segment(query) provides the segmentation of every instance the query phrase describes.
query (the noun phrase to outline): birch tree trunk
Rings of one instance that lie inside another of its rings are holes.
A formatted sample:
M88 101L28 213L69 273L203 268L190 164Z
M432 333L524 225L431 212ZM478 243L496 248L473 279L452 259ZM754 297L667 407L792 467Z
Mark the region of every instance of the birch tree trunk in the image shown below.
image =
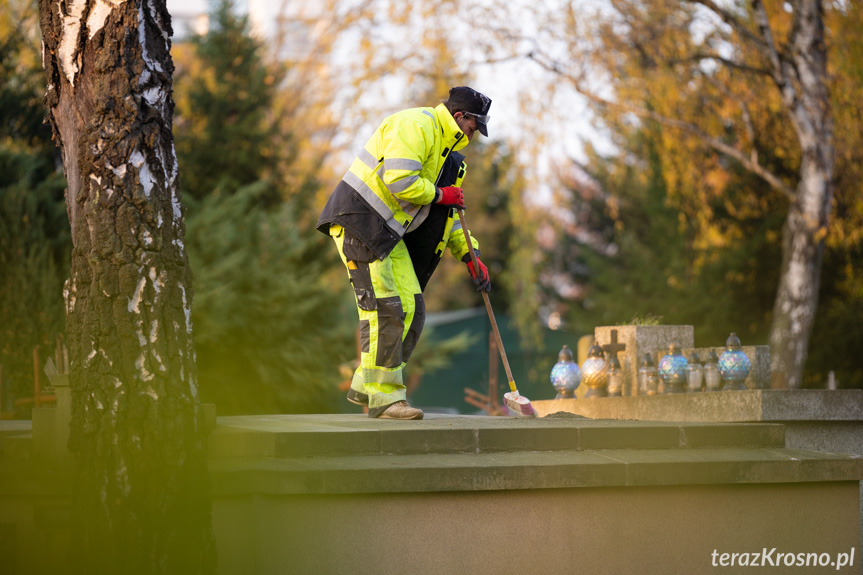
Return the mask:
M72 269L64 290L71 365L72 416L70 446L76 462L72 512L74 573L201 573L214 571L214 541L211 524L205 431L201 428L191 321L191 276L184 247L184 229L172 132L172 62L170 54L171 23L164 0L39 0L40 20L43 37L43 63L47 79L46 102L56 141L61 148L68 185L66 201L73 237Z
M783 258L770 335L771 367L775 387L801 388L811 332L817 308L822 264L833 194L834 138L827 75L827 53L824 34L824 9L822 0L798 0L792 3L794 18L788 46L781 54L775 49L765 9L760 0L751 0L757 22L771 58L774 79L779 89L801 147L800 177L783 230Z

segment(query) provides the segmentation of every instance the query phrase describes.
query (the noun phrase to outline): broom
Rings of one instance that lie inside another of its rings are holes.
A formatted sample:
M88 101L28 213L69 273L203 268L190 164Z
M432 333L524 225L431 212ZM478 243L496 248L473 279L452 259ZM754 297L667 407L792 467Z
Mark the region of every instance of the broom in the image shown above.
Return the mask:
M529 399L519 394L509 365L504 347L487 292L481 291L492 328L506 373L511 391L504 394L504 403L508 410L515 415L531 417L535 416L536 412ZM464 233L474 270L479 273L476 254L472 244L462 209L457 210L463 233Z

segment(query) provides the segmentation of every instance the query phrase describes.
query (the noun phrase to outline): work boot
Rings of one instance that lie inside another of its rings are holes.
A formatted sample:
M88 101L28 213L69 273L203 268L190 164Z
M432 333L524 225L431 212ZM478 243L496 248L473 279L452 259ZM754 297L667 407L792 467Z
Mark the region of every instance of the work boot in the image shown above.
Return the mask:
M368 395L350 388L347 394L347 400L352 403L365 407L368 406L369 400Z
M406 401L402 400L389 405L371 409L369 411L369 417L373 418L403 420L415 420L422 419L424 415L423 411L419 409L411 407Z

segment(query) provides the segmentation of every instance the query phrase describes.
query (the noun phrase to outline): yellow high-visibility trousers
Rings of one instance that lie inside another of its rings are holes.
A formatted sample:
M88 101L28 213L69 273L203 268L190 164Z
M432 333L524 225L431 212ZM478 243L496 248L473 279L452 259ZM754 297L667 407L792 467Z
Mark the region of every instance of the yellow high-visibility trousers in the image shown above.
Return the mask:
M409 254L404 242L400 241L384 260L379 260L348 231L337 225L331 225L330 234L335 242L347 271L353 288L358 310L361 346L361 361L352 379L351 388L368 396L370 409L381 407L406 399L406 389L403 380L403 370L419 338L425 319L425 307L421 289Z

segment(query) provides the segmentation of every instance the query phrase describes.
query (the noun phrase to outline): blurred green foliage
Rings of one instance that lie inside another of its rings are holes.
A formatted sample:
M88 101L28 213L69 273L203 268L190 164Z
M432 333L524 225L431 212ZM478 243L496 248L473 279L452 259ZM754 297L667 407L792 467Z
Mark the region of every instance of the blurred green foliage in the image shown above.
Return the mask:
M355 358L355 311L346 275L329 240L313 228L321 198L326 197L344 166L344 160L299 155L324 144L306 135L314 118L297 111L306 84L293 85L290 64L275 62L232 0L214 2L208 33L175 44L174 131L187 224L186 243L195 280L193 314L202 398L216 403L220 413L330 411L340 408L339 369ZM589 148L585 165L564 172L561 182L571 201L556 213L530 201L537 183L525 180L518 153L499 140L477 140L467 148L467 218L492 275L494 309L499 315L510 314L518 325L520 348L542 351L546 320L557 313L563 330L588 334L597 325L651 322L695 324L697 345L714 345L735 330L746 344L765 344L777 281L783 204L758 181L730 165L713 166L728 180L724 196L699 204L698 186L682 182L673 162L663 161L664 131L649 122L635 125L607 115L604 119L617 152L604 156ZM6 382L17 397L32 389L32 348L51 345L63 327L62 283L68 272L70 245L57 153L43 120L44 77L40 69L35 1L0 2L11 9L0 13L0 302L0 358ZM840 37L849 48L834 51L836 66L834 105L838 120L836 216L825 256L819 308L810 348L808 385L817 386L826 370L835 370L841 386L863 385L863 369L855 364L855 353L863 339L860 209L860 114L861 40L860 10L851 10ZM470 78L456 76L458 51L441 41L441 52L430 47L418 78L411 85L409 105L430 105L449 85L470 84ZM425 293L429 312L482 305L462 263L446 255ZM417 376L447 364L446 358L464 346L464 340L440 341L430 331L422 339L413 362ZM787 157L773 157L766 145L761 159L783 174L793 172ZM701 212L710 214L710 241L699 238ZM581 169L590 183L566 176ZM543 366L534 380L548 376Z
M64 332L64 315L62 287L69 268L70 247L69 226L63 199L65 180L44 157L32 153L11 151L0 144L0 271L0 359L3 369L3 408L9 410L13 398L32 397L34 388L33 348L39 344L50 355L57 334Z
M669 201L663 168L655 152L656 139L661 138L661 129L653 125L633 132L627 142L629 152L643 159L634 165L618 157L606 158L592 152L586 169L609 195L590 199L591 211L600 216L599 229L605 229L607 241L616 248L612 252L589 245L581 245L578 251L586 267L582 279L590 288L581 306L572 312L572 320L590 325L622 325L634 318L660 317L663 324L695 325L696 345L721 345L731 331L737 332L742 340L755 344L766 343L778 271L779 245L766 241L765 235L781 224L781 214L766 218L738 219L727 225L746 232L734 232L735 240L720 248L695 248L692 228L677 207Z
M353 336L342 316L341 301L346 301L347 294L328 288L323 282L331 259L318 254L331 252L321 245L325 237L296 226L297 216L290 202L268 208L262 198L267 192L267 185L261 182L237 189L233 195L210 195L191 211L187 221L187 245L195 280L193 318L202 400L216 403L219 413L304 412L327 412L334 408L341 349L353 349L343 344Z
M326 237L314 230L304 189L291 189L280 175L298 167L279 160L277 150L293 144L269 117L277 95L280 67L266 63L262 43L251 35L248 17L239 15L233 2L226 0L215 5L208 33L190 38L182 64L187 68L175 83L175 135L187 224L186 242L194 278L193 320L202 400L216 403L220 414L276 412L327 412L336 408L338 367L353 350L351 325L343 317L348 292L330 287L327 272L338 260Z
M175 141L184 196L199 199L214 193L234 193L239 187L258 181L276 183L280 167L278 148L291 144L280 136L278 123L270 116L284 72L282 66L265 62L266 47L251 35L248 15L239 14L234 0L223 0L214 4L207 34L193 36L176 50L179 70L175 77L174 98L176 103L174 125ZM259 199L272 203L279 198L274 184Z
M725 195L708 205L688 209L669 196L665 183L669 178L655 151L663 131L649 122L630 131L619 130L615 136L625 154L604 157L592 151L584 168L607 195L592 196L589 189L575 183L570 187L578 210L589 204L594 228L603 230L607 243L591 244L565 235L556 252L566 252L565 245L572 246L569 268L587 288L585 297L569 309L569 320L579 329L587 330L597 325L620 325L633 317L662 316L662 323L695 325L696 346L722 345L730 332L736 332L746 345L766 345L782 254L777 230L782 229L783 209L776 208L757 213L730 210L754 191L765 202L770 195L766 185L753 176L729 166L730 181ZM818 308L804 376L804 387L825 387L827 374L832 370L842 388L863 387L863 372L855 353L863 342L863 279L860 275L861 245L860 241L828 242L823 264ZM720 225L716 230L721 240L708 247L695 241L696 227L689 209L711 209ZM613 253L603 248L614 245ZM779 164L779 158L766 159Z
M193 320L202 400L216 403L220 414L275 412L326 412L344 408L340 370L354 358L356 313L347 277L329 240L313 228L318 212L313 200L333 174L321 173L321 158L299 160L294 132L306 118L281 114L285 100L303 94L284 80L289 70L284 63L271 62L261 40L251 34L249 21L231 0L214 2L208 31L175 45L174 130L186 224L186 245L194 278ZM65 181L49 128L42 124L44 77L40 68L36 3L23 0L2 15L0 110L0 205L0 360L6 385L6 403L29 394L33 387L32 347L43 344L46 354L65 325L61 286L68 275L71 243L63 196ZM506 261L507 194L498 148L491 146L479 150L471 166L476 189L472 221L489 237L483 256L499 273ZM477 297L463 264L438 274L441 307L472 304ZM417 356L415 372L429 373L443 365L464 343L466 335L451 341L427 338ZM459 285L452 292L443 287L448 281ZM460 296L447 302L446 293Z
M71 247L70 232L63 194L65 184L50 129L42 123L45 114L41 99L45 87L38 49L36 2L4 2L0 14L0 303L0 364L2 368L3 404L0 410L9 410L15 398L32 396L34 388L33 348L38 345L43 347L42 359L52 352L56 336L64 330L62 288L69 266Z

